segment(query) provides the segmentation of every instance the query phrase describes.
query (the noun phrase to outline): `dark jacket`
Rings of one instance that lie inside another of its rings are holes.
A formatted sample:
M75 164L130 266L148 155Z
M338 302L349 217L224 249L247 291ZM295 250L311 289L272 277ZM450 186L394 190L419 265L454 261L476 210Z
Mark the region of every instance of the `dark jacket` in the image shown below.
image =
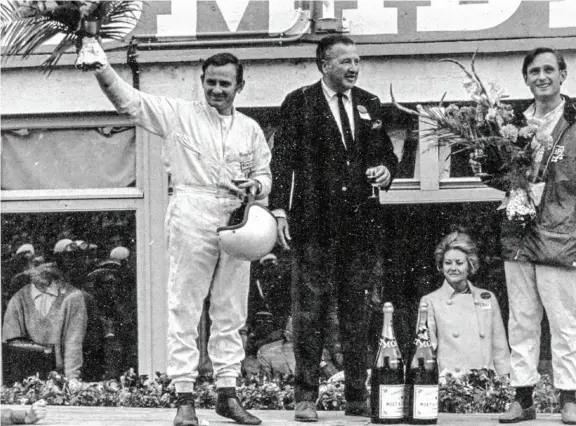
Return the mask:
M274 135L273 156L271 166L273 177L273 190L270 196L270 208L284 208L288 215L292 237L298 242L305 242L311 239L328 242L336 232L346 231L337 229L337 219L345 209L360 210L359 220L365 221L371 218L370 208L375 208L376 202L367 200L372 190L365 177L366 168L384 164L394 177L398 162L386 131L379 98L357 87L352 88L352 98L355 128L355 143L347 149L343 146L341 134L326 99L320 82L301 88L289 94L281 105L281 125ZM361 117L360 112L364 108L368 113Z
M565 104L564 113L552 133L553 140L557 143L551 159L547 173L544 177L545 187L541 202L537 209L537 216L535 220L524 228L503 218L501 238L504 258L510 260L529 261L541 264L571 267L576 267L576 112L576 106L570 98L564 96Z

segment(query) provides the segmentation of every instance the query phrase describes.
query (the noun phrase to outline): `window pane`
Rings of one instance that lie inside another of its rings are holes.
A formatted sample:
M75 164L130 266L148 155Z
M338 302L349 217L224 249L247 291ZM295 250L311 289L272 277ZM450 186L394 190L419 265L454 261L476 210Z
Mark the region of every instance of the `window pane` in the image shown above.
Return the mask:
M418 129L418 122L417 118L398 110L395 106L388 105L384 107L385 125L393 145L395 153L399 161L396 179L404 178L407 179L419 179L419 168Z
M101 128L52 129L26 129L2 131L2 190L100 188L121 188L136 185L135 132L133 127L107 127Z
M58 367L62 370L67 360L75 360L81 350L83 360L80 371L83 380L92 381L117 377L129 368L137 369L138 363L136 277L136 241L135 212L131 211L109 212L39 213L2 214L2 286L3 340L13 337L27 337L41 344L58 344L56 336L74 336L84 321L87 325L86 332L81 334L79 350L63 351L60 360L56 357ZM9 376L12 365L4 359L4 377ZM45 297L34 290L52 292L55 296ZM51 318L41 328L37 324L47 318ZM64 347L75 348L73 344L64 343ZM66 367L67 372L76 370ZM41 285L49 285L48 290Z

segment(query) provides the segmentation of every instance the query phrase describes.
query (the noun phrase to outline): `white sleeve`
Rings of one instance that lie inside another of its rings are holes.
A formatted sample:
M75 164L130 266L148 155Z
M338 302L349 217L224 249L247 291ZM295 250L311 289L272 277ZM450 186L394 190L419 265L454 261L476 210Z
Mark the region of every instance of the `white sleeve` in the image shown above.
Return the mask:
M164 97L147 94L134 88L123 80L111 66L107 66L101 71L95 74L104 93L112 103L119 113L127 116L137 125L152 133L165 137L173 130L178 112L178 100Z

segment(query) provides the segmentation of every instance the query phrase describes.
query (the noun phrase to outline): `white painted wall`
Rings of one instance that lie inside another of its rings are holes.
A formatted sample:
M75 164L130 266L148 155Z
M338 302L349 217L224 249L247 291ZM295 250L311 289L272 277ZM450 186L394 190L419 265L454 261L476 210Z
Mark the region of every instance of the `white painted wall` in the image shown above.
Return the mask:
M2 68L1 91L1 114L36 114L64 112L111 111L111 105L102 94L93 76L89 73L82 73L71 67L61 67L47 78L38 68ZM437 62L440 58L449 57L460 60L464 65L469 65L471 53L453 55L441 54L437 55L364 57L358 85L380 96L383 102L390 102L389 85L393 84L395 96L399 102L426 102L439 100L443 93L447 92L446 100L468 100L467 95L461 84L463 73L453 64ZM272 60L247 60L245 91L237 98L237 106L248 107L279 106L287 93L301 86L315 82L320 75L312 58L288 58ZM195 61L178 63L142 64L140 78L142 90L155 94L192 99L202 96L200 80L201 69L199 63ZM477 71L485 82L496 81L513 98L530 98L530 94L523 82L520 71L523 52L506 54L479 54L476 63ZM576 97L576 78L570 76L576 74L576 49L565 51L569 74L563 92ZM131 82L130 70L124 65L119 64L114 66L126 80Z

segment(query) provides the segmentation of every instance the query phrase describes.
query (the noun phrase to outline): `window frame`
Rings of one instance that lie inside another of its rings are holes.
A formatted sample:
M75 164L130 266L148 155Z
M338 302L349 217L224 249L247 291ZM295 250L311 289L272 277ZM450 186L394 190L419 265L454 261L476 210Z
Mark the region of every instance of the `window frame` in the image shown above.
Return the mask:
M133 211L136 217L136 267L138 339L138 369L141 374L152 374L156 371L164 371L166 363L166 346L153 343L166 341L166 319L167 315L166 292L167 264L164 241L164 213L168 202L166 173L160 160L162 139L135 126L136 148L136 188L102 188L38 190L0 190L0 209L2 213L36 213L110 211L118 210ZM92 113L20 115L1 116L1 130L10 130L24 128L34 129L41 128L52 129L121 126L133 126L130 121L116 113ZM158 259L164 259L165 268L158 268Z

